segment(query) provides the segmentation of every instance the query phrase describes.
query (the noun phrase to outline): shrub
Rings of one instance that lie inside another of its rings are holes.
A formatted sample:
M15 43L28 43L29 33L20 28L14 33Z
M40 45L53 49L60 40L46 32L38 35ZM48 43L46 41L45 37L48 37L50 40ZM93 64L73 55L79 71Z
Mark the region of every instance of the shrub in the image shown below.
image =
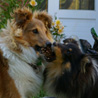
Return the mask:
M46 0L36 0L36 1L38 5L38 6L33 7L29 4L30 0L0 0L0 29L5 27L7 23L7 19L11 19L11 17L10 13L13 13L13 9L17 8L18 7L29 6L32 10L33 11L38 9L42 10L45 9L46 3L44 3L48 1ZM42 7L42 5L43 5L43 6Z

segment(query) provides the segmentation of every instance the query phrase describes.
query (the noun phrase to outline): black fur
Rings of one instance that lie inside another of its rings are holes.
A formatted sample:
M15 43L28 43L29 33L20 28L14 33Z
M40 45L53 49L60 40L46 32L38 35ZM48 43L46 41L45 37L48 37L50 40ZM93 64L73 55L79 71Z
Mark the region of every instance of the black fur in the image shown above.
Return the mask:
M63 66L68 62L70 62L71 66L71 70L69 71L65 70L67 69L62 69L63 73L64 74L58 75L60 76L55 77L53 83L52 83L50 88L49 88L50 90L54 89L54 90L53 94L54 92L55 97L60 98L61 98L59 95L63 96L62 98L67 98L65 97L66 95L67 97L68 98L98 98L98 92L97 94L98 90L98 66L96 60L93 60L90 56L83 54L77 46L76 44L69 43L66 45L58 44L57 47L59 47L61 51L62 55L62 59L63 61L60 66L62 67L60 68L64 68L61 66ZM50 78L52 77L48 77L49 71L51 74L51 70L46 67L46 69L44 73L44 85L46 81ZM85 66L84 72L82 69L82 67ZM87 58L87 62L86 60ZM55 64L54 66L56 66ZM71 49L73 50L70 50Z

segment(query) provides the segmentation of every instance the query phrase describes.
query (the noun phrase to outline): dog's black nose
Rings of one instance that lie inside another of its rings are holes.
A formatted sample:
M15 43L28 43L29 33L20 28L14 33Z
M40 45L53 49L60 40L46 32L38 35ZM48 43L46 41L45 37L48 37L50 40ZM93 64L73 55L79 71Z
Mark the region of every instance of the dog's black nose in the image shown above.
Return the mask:
M51 45L51 42L46 42L46 46L51 47L52 43Z
M57 46L57 43L55 42L53 42L53 46Z

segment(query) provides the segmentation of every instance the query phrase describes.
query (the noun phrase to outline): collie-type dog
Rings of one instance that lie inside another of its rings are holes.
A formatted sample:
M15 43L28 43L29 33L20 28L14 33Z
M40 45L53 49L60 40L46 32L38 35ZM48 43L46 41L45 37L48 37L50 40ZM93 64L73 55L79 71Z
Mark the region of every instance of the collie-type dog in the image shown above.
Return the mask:
M58 98L98 98L98 63L96 59L92 57L82 53L78 46L76 44L70 43L65 44L67 45L59 44L54 43L54 46L52 47L52 51L54 51L55 56L54 54L53 56L53 52L51 52L50 52L49 56L47 55L42 51L42 52L45 56L45 58L55 57L55 59L50 59L49 63L46 68L44 72L44 88L49 95ZM51 57L50 55L51 53Z
M39 67L36 64L38 57L38 56L35 50L39 48L39 47L43 47L49 45L50 45L53 40L49 31L49 29L51 26L52 19L50 15L43 11L44 12L36 12L32 13L29 8L19 8L15 10L14 9L14 14L12 14L13 19L8 21L7 24L6 28L2 29L2 32L0 32L0 98L31 98L39 92L41 84L42 84L42 78L43 80L42 74L44 69L43 65Z

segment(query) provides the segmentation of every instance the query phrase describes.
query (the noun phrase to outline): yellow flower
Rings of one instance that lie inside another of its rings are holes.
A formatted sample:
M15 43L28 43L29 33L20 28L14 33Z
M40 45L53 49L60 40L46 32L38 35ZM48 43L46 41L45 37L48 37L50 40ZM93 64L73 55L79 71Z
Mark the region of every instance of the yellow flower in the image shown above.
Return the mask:
M60 25L61 21L60 23L60 20L56 20L56 25Z
M62 29L64 29L64 26L62 26Z
M61 27L58 25L55 27L58 29Z
M54 24L56 23L52 22L52 26L56 25Z
M36 6L37 4L38 3L34 0L31 0L30 3L31 6Z
M58 32L58 34L61 34L63 31L63 29L59 29Z

